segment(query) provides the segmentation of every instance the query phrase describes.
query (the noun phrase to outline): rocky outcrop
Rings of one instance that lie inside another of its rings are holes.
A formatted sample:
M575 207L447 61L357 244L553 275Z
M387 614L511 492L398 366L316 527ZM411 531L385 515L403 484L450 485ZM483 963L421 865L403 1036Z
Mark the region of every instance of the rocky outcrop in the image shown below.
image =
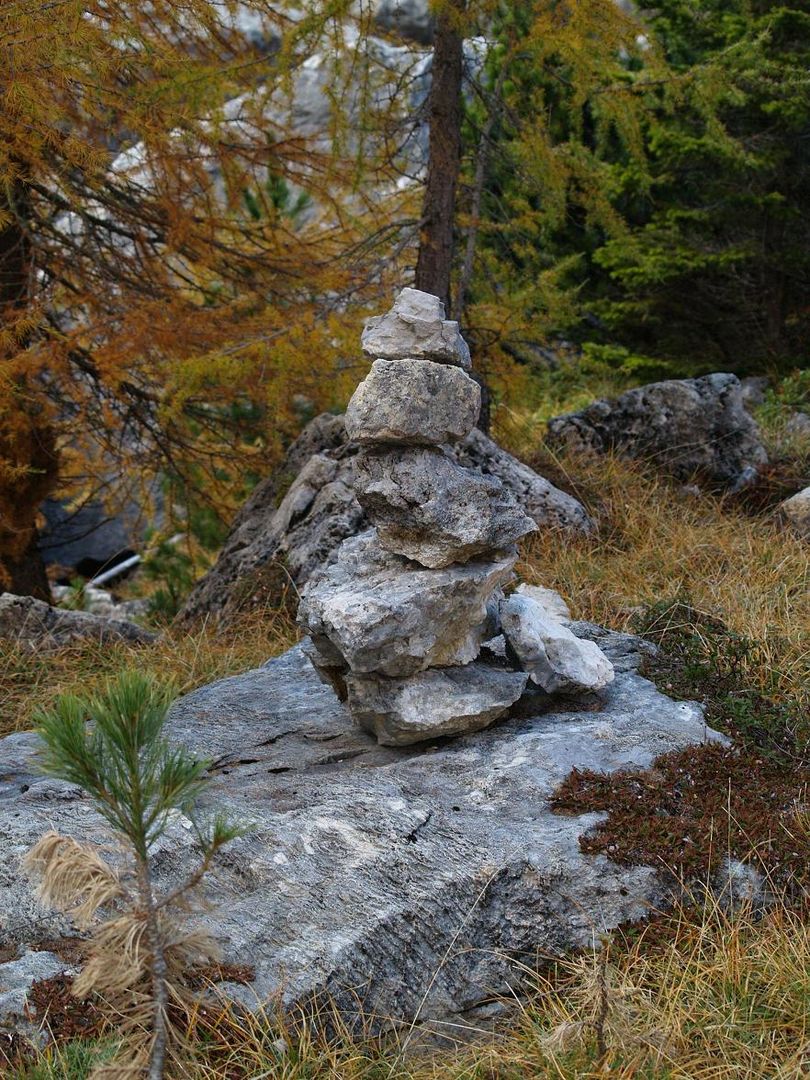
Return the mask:
M199 810L219 810L253 824L253 830L224 849L206 887L210 905L199 920L222 943L226 960L256 969L252 985L228 988L251 1005L275 996L289 1008L325 993L349 1019L361 1009L396 1020L451 1018L500 993L514 993L538 956L591 947L594 939L627 920L641 919L666 899L656 867L622 866L581 852L578 838L600 819L600 814L565 817L550 813L548 798L573 767L607 772L648 766L657 755L711 738L698 704L672 702L633 671L646 642L574 622L574 633L597 640L618 671L598 707L579 712L571 702L523 718L511 717L475 734L404 748L381 746L357 725L329 688L321 684L300 647L250 672L203 687L175 703L168 717L168 736L210 760L211 785ZM40 906L19 867L22 856L49 828L96 843L110 841L109 828L77 787L41 776L35 762L36 736L21 733L0 740L0 947L35 945L76 933L66 919ZM194 832L179 814L153 853L156 887L162 892L178 884L198 861Z
M66 646L82 640L94 640L102 643L123 641L134 644L146 644L157 640L158 635L128 621L90 613L56 608L33 598L4 593L0 597L0 640L12 641L19 647L36 652Z
M367 529L370 522L356 497L354 460L361 447L347 438L343 416L324 414L314 419L291 447L279 471L258 485L237 517L215 565L195 587L181 612L180 621L229 618L250 595L256 581L268 567L280 564L300 588L315 570L327 564L342 541ZM590 533L594 527L584 507L575 498L561 491L476 429L445 451L445 455L468 470L501 483L519 508L540 527L569 532ZM423 521L439 511L437 494L433 509L426 507Z
M717 373L694 379L664 381L632 390L613 400L598 400L581 412L557 417L549 422L548 439L551 444L583 452L616 452L629 457L647 460L681 480L698 477L734 490L754 481L759 468L767 463L767 456L756 424L745 408L741 384L735 374Z
M359 500L375 528L342 543L332 564L313 575L302 591L298 621L313 640L312 663L364 728L375 733L381 742L397 745L477 730L496 720L519 699L529 679L550 693L600 690L613 678L613 667L595 643L580 643L561 623L546 615L539 599L526 596L503 597L517 558L516 540L535 527L499 479L479 477L449 460L449 444L470 435L478 415L479 389L458 363L458 326L445 320L440 300L409 288L397 299L391 312L372 321L364 342L379 340L390 359L378 359L347 405L346 431L363 445L355 460L355 483ZM412 359L415 336L432 354L436 359ZM490 643L503 630L503 651ZM452 339L454 348L443 353L443 345Z

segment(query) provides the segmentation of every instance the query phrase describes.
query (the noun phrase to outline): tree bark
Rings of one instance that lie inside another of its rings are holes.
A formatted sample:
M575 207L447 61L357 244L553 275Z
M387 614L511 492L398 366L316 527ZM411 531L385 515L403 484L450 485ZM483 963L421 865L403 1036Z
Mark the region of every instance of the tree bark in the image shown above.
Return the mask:
M429 125L429 157L415 280L415 288L438 296L444 302L447 316L451 315L450 287L453 253L455 199L461 160L463 45L462 20L466 7L466 0L446 0L437 17L433 53L432 80L428 103Z
M0 590L50 601L51 595L43 560L38 547L37 516L39 505L53 488L58 473L58 458L53 430L28 404L24 379L18 380L15 406L5 412L0 412ZM13 325L29 298L32 256L30 238L25 223L29 206L26 189L22 182L16 182L0 192L0 206L8 215L8 223L0 229L0 325ZM0 363L11 358L14 353L0 354ZM18 340L17 349L23 349L27 342Z

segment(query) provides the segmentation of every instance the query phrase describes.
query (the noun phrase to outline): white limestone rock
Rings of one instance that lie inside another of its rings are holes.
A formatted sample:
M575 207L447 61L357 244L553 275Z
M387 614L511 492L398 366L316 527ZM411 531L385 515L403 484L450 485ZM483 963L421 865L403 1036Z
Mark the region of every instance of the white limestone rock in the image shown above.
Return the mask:
M427 448L394 449L382 447L363 451L355 460L354 487L359 502L377 529L381 547L435 569L466 561L484 552L506 548L537 528L534 521L526 515L501 482L460 466L439 449Z
M362 336L362 348L367 355L375 359L427 359L468 369L471 365L470 351L460 332L458 322L445 319L444 305L438 297L416 289L405 288L399 294L390 312L367 320Z
M525 583L521 583L514 591L520 595L529 597L542 605L548 615L560 622L566 624L570 622L572 618L570 610L566 602L560 594L555 590L542 586Z
M377 359L374 363L368 376L357 388L348 405L345 417L346 430L349 437L362 443L387 442L411 445L438 445L457 441L465 437L476 424L480 409L480 387L459 368L426 360L389 360Z
M531 597L514 593L500 604L501 628L522 669L528 672L532 681L549 693L564 692L594 691L606 687L614 678L614 670L610 661L594 642L578 638L565 626L547 612L541 604Z
M477 658L482 640L492 633L486 605L493 592L510 579L518 555L514 548L455 567L438 570L425 569L400 556L382 550L375 529L343 542L334 562L311 578L300 595L299 622L318 642L326 637L354 673L376 672L393 677L411 675L430 667L464 665Z
M505 712L523 693L528 677L526 673L509 671L475 662L465 666L424 671L405 678L388 678L376 675L347 675L348 705L353 717L363 729L375 735L380 745L403 746L439 737L467 734L484 729Z
M800 537L810 539L810 486L804 489L783 502L780 507L780 511L783 517Z

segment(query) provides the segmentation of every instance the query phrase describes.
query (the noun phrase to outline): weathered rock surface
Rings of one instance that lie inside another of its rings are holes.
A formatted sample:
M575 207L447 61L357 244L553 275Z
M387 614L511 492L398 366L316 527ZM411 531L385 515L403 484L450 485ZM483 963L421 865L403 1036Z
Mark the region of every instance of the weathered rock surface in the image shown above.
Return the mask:
M444 305L437 296L414 289L406 288L401 290L390 311L384 315L370 318L366 323L362 336L362 348L367 355L375 359L399 360L408 358L430 360L460 366L468 370L471 366L470 350L460 332L458 322L445 319Z
M759 467L767 463L767 456L756 424L745 408L740 380L733 374L715 373L701 378L660 382L629 391L616 399L597 401L581 412L558 417L549 422L548 438L551 443L583 451L605 452L612 450L633 458L647 459L684 481L696 475L731 488L752 481Z
M404 678L392 679L375 675L347 674L348 706L354 719L383 745L402 746L440 737L471 733L487 727L515 703L524 691L528 676L524 673L504 670L476 661L463 667L432 669Z
M781 515L800 536L810 539L810 486L781 503L780 509Z
M574 635L571 630L549 614L537 600L525 594L514 593L501 602L499 612L501 628L522 669L528 673L532 681L548 693L590 691L601 690L614 679L614 667L598 646L591 641L581 640Z
M299 621L317 641L327 638L354 673L376 672L388 676L407 676L431 667L466 665L476 658L488 629L487 602L493 591L510 579L517 554L513 549L446 570L429 570L382 549L373 529L342 544L333 563L311 578L301 593Z
M155 641L158 635L130 622L82 611L74 611L56 608L33 598L4 593L0 597L0 640L9 640L26 649L38 651L61 647L82 640L95 640L101 642L122 641L143 644Z
M347 439L343 417L324 413L309 424L290 449L281 468L257 486L235 520L215 566L198 582L185 604L179 620L230 618L263 570L277 561L282 561L299 588L315 570L327 564L341 541L368 528L368 521L354 494L353 461L360 445ZM477 430L452 448L451 456L461 465L500 480L524 511L542 528L587 532L594 528L584 508L577 500L556 488ZM307 462L317 454L330 463L318 462L303 475ZM296 478L284 497L282 484Z
M532 968L538 955L591 946L594 938L627 919L642 918L664 898L655 868L619 866L581 852L577 840L600 816L561 817L549 812L548 796L574 766L606 771L649 765L657 755L711 738L698 704L672 702L631 670L638 659L637 639L576 623L575 630L596 637L621 670L596 712L553 709L535 717L503 719L484 731L440 744L401 749L382 747L356 726L329 688L322 685L299 647L254 671L204 687L176 703L169 716L169 734L212 760L212 784L201 809L217 807L255 824L254 831L225 848L207 885L212 906L200 919L223 943L227 961L255 965L256 983L242 991L248 1003L278 993L288 1006L325 991L349 1017L361 1006L384 1017L433 1019L456 1015L497 993L520 986L520 961ZM49 828L85 840L107 840L107 827L76 787L42 778L32 761L36 737L19 733L0 740L0 946L33 944L71 932L69 922L39 906L18 865L23 854ZM178 817L155 855L155 875L160 889L176 885L197 861L193 831Z
M514 590L518 595L525 596L537 601L544 609L547 615L565 624L570 623L572 617L569 607L559 592L546 587L526 583L522 583Z
M354 488L359 502L376 527L381 545L386 549L414 560L427 567L442 568L456 562L464 562L485 551L508 547L525 535L536 530L536 525L521 509L499 481L458 465L440 449L402 449L378 448L363 452L355 458Z
M454 442L466 436L475 426L480 409L480 387L459 368L426 360L375 360L368 376L357 388L348 405L345 416L346 430L349 437L362 443L373 442L403 443L409 445L438 445Z

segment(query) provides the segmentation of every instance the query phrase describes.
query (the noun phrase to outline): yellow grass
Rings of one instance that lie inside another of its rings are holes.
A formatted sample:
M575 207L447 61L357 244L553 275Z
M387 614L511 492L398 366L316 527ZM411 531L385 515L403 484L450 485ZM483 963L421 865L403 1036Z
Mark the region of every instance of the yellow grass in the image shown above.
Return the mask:
M154 644L137 646L121 643L102 646L94 643L81 643L54 651L34 654L4 642L0 662L0 735L29 727L32 713L37 706L47 707L61 692L85 692L126 667L136 667L162 680L173 680L180 695L214 680L252 669L281 652L295 641L297 634L293 621L283 612L254 613L224 630L202 626L191 632L169 630Z

